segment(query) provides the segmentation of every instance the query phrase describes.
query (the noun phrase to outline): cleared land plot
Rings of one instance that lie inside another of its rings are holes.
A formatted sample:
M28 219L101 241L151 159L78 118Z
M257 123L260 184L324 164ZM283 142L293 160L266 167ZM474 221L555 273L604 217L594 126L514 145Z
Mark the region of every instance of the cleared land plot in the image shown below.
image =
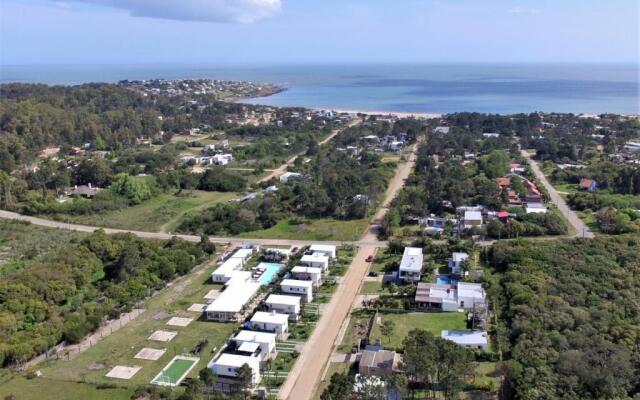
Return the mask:
M188 326L194 319L194 318L174 317L172 317L166 324L171 326L184 327Z
M230 200L238 195L234 193L208 192L196 190L178 195L166 193L161 194L154 198L137 205L114 211L84 216L70 216L60 215L56 219L75 223L123 229L150 231L156 231L163 230L172 232L179 223L185 213Z
M211 300L216 299L219 295L220 294L220 290L218 289L211 289L202 297L209 300Z
M187 311L192 312L196 312L198 313L203 312L206 307L206 304L198 303L193 303L187 310Z
M442 330L462 330L466 329L466 313L460 313L456 312L448 313L427 313L416 312L412 313L389 314L379 313L381 323L387 320L394 321L394 328L393 333L390 338L383 336L380 331L380 324L375 324L370 337L371 343L379 339L384 346L390 348L400 348L404 339L411 330L416 329L420 329L428 331L435 336L440 336Z
M166 349L165 349L142 348L134 357L134 358L139 359L155 361L162 357L162 356L166 351Z
M311 220L294 218L281 221L269 229L243 233L239 236L249 238L281 239L316 240L324 240L347 241L357 240L363 234L369 223L369 219L363 219L344 221L332 219L315 219Z
M68 400L102 400L106 399L113 400L129 400L133 394L133 389L125 388L109 388L111 387L98 388L94 385L83 383L62 381L40 377L29 379L14 373L8 372L3 374L0 383L0 398L7 398L7 396L12 396L16 399L45 399ZM114 383L114 380L109 380L109 383Z
M164 342L168 342L172 340L177 334L177 332L171 331L157 330L159 331L155 331L152 335L148 337L148 341L149 340Z
M216 285L210 284L210 275L216 266L212 263L198 267L190 274L175 281L173 285L166 288L144 303L147 311L133 321L70 361L62 360L49 361L38 366L46 378L62 381L117 385L129 389L148 384L175 355L193 352L199 342L205 339L208 341L200 353L203 357L189 374L193 378L199 370L206 367L211 354L219 350L238 325L208 322L201 319L195 320L185 329L181 329L180 333L168 344L159 347L167 347L167 351L156 361L144 361L144 368L129 381L117 380L104 377L108 370L115 365L136 365L142 361L134 358L135 352L144 347L156 347L147 339L155 330L167 330L165 324L167 317L156 319L152 318L161 312L175 315L181 313L193 303L201 302L204 295Z
M162 370L150 383L163 386L178 386L198 362L199 358L177 356Z
M384 290L380 281L365 281L362 286L360 293L363 294L378 294L384 292Z
M132 378L136 374L140 371L141 367L137 366L116 366L110 370L106 375L107 377L112 378L128 380Z

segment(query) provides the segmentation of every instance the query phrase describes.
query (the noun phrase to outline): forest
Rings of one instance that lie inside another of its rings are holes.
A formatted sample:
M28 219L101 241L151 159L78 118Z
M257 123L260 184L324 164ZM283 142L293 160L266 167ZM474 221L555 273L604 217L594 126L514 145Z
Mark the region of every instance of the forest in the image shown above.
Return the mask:
M498 332L503 352L511 358L507 363L507 384L511 397L523 400L568 398L573 399L597 399L634 398L640 394L640 306L636 300L640 297L640 238L630 235L592 240L528 241L500 241L486 251L485 255L491 273L488 279L490 296L497 310L500 322Z
M117 318L121 312L125 312L178 276L184 275L214 252L213 246L205 240L200 243L189 243L176 238L163 242L142 240L130 234L108 235L99 230L83 238L64 242L46 257L36 257L21 264L19 268L7 270L0 278L0 365L7 366L22 363L62 342L75 343L97 328L108 318Z

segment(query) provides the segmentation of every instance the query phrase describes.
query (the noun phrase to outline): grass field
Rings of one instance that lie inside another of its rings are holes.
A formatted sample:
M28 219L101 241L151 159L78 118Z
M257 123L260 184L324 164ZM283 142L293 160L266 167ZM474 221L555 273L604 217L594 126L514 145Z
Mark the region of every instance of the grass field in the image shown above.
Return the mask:
M42 260L60 247L73 240L79 240L88 234L78 232L62 231L58 229L41 227L23 222L4 220L0 220L0 275L7 272L21 268L25 261L34 260Z
M363 219L343 221L332 219L289 219L278 222L275 226L268 229L243 233L241 237L252 238L281 239L320 240L351 241L356 240L363 234L369 223L369 219Z
M131 389L141 385L147 385L169 362L174 356L193 351L199 341L205 339L209 342L199 354L200 360L188 376L195 376L199 370L205 367L215 352L221 347L236 328L237 324L227 324L207 322L201 319L195 320L185 328L166 326L167 316L159 317L159 313L169 313L179 316L199 317L197 313L189 313L185 311L192 303L204 303L203 295L216 286L208 283L210 274L217 266L210 263L198 267L190 274L177 280L148 300L144 306L147 310L140 316L72 360L55 360L46 362L37 366L44 376L30 381L20 378L12 379L6 384L18 393L28 391L24 386L39 385L39 380L53 381L62 386L68 387L69 395L63 398L76 399L83 399L92 397L70 396L77 382L84 382L96 385L107 385ZM139 366L143 368L129 381L108 378L104 375L115 365ZM158 349L167 348L165 354L156 361L135 359L134 355L144 346ZM172 341L165 343L146 340L150 334L159 329L179 332ZM113 398L104 396L94 398Z
M414 329L422 329L430 332L435 336L440 336L442 330L462 330L466 329L466 317L465 313L417 313L385 314L380 312L381 322L388 320L393 321L395 326L391 338L383 337L380 331L380 325L376 324L372 331L370 341L375 342L378 338L385 347L397 349L402 345L402 342L409 332Z
M67 382L44 378L35 378L30 380L18 375L7 371L0 380L0 398L11 398L7 396L13 395L16 400L41 400L45 399L68 400L101 400L105 399L114 400L129 400L133 393L133 389L123 388L108 388L100 389L95 386L89 384L73 382Z
M378 294L384 292L384 290L382 286L382 283L378 281L364 281L360 293L363 294Z
M237 193L230 193L195 191L179 195L164 193L138 205L110 212L84 216L59 216L57 219L74 223L115 228L148 231L158 231L163 230L171 233L176 227L185 213L230 200L237 197Z

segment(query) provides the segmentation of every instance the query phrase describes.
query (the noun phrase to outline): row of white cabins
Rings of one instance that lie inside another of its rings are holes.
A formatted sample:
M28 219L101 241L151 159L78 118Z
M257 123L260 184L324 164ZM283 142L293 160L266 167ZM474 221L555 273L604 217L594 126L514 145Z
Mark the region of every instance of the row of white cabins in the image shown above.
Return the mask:
M311 245L300 261L280 283L280 294L270 294L263 303L268 311L256 311L238 334L233 337L222 352L210 362L210 367L219 378L220 385L233 387L239 369L246 364L252 371L252 384L257 385L261 378L260 370L266 361L277 356L276 341L287 338L289 322L298 320L304 303L312 302L314 290L322 283L322 277L328 273L330 264L336 259L336 246L326 245ZM246 309L259 306L254 300L259 291L261 285L269 283L256 280L251 271L244 270L246 263L253 254L253 249L240 249L212 273L212 282L222 283L226 286L217 299L206 306L205 313L208 320L222 322L241 322L254 311Z

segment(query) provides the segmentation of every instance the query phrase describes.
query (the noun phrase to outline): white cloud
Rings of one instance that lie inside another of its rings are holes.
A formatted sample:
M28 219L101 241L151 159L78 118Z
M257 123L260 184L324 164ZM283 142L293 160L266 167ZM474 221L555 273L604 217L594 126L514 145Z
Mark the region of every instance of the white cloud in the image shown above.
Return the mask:
M175 20L217 22L251 23L271 16L279 12L282 6L282 0L66 0L69 2L73 2L106 6L125 10L134 16Z

